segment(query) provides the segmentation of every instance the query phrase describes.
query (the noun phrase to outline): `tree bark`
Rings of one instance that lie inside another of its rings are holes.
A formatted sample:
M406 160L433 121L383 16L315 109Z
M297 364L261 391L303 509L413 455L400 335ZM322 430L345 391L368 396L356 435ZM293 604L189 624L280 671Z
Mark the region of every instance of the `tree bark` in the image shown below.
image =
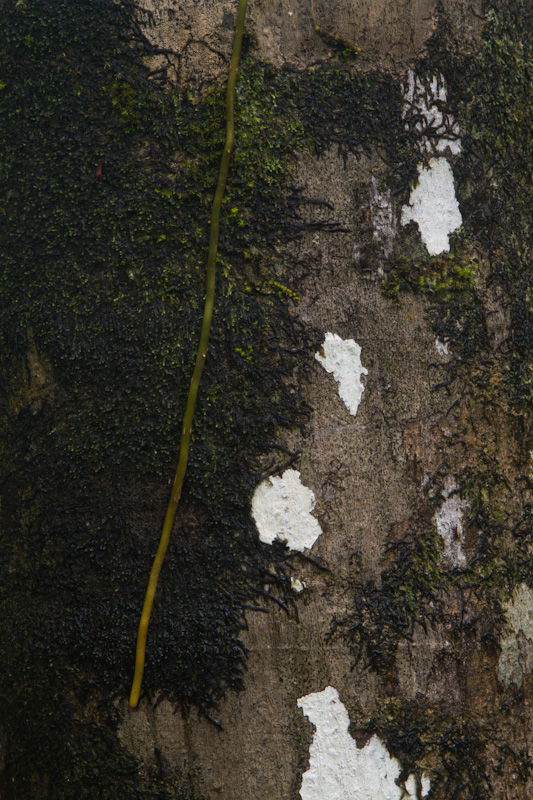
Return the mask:
M6 104L25 91L27 115L5 114L6 209L3 292L4 383L2 532L4 678L0 682L2 791L5 798L150 796L239 800L376 800L380 798L528 798L531 794L533 642L531 363L531 64L533 36L525 2L325 2L257 0L250 6L237 91L234 156L223 211L213 335L193 434L190 465L147 647L146 691L135 710L126 703L140 602L165 510L200 318L209 198L216 183L215 155L223 138L222 92L233 39L236 3L153 0L141 10L124 3L98 19L98 35L66 45L90 6L47 17L44 3L10 4L3 48ZM56 97L82 95L71 119L58 116L35 69L41 59ZM50 172L64 161L66 178Z

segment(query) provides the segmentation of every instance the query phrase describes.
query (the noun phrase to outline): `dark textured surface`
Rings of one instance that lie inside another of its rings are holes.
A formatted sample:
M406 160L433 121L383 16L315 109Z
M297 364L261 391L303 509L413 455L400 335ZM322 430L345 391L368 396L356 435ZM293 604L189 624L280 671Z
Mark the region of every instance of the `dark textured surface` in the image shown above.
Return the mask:
M528 713L532 681L506 689L495 679L504 604L521 582L532 586L530 449L531 325L531 15L529 3L487 3L484 38L476 50L463 51L441 14L438 31L414 67L425 80L439 71L447 81L451 111L461 125L463 152L452 164L464 221L448 255L429 258L414 227L398 230L393 255L386 259L373 238L368 194L371 174L392 191L398 209L407 200L417 163L416 130L403 128L401 84L385 71L364 71L340 41L332 41L332 57L307 70L276 69L254 62L254 41L249 38L238 91L237 146L223 222L215 329L201 392L187 484L168 559L163 569L148 644L146 686L151 696L205 713L195 725L187 715L189 747L205 754L197 769L228 775L227 798L270 797L281 781L296 798L311 736L296 707L296 698L331 681L342 693L359 743L377 731L408 772L430 768L434 798L528 797L531 770ZM146 757L143 770L119 745L117 704L130 688L137 621L174 469L180 423L200 321L208 215L223 136L223 90L204 86L203 97L163 86L163 73L151 73L142 58L154 50L134 23L129 3L87 2L3 2L0 89L3 200L1 204L2 384L2 582L0 707L7 751L2 790L7 798L192 797L187 763L153 748L157 736L150 729L145 750L130 734L131 750ZM261 476L297 460L283 449L284 431L308 427L301 391L315 402L301 461L304 480L315 489L324 532L315 549L332 572L298 564L308 587L299 608L304 625L283 616L258 614L248 639L252 644L251 701L242 693L222 718L234 728L225 740L207 719L228 689L240 689L247 654L241 640L246 605L290 605L287 552L259 545L249 514L250 495ZM313 354L322 337L296 320L295 307L303 320L360 341L369 375L357 421L348 420L330 376L318 375ZM444 562L433 519L449 474L469 507L465 528L466 567L457 569ZM434 335L450 343L450 358L435 364ZM293 174L294 156L303 151L305 186ZM385 272L384 294L373 275L379 264ZM313 367L315 385L310 390L303 378ZM362 259L352 259L354 241L361 243ZM323 641L333 618L337 635Z
M216 88L200 102L158 86L141 59L150 49L135 24L130 3L84 2L49 3L3 3L2 60L2 174L6 191L2 213L3 504L1 541L3 576L1 697L9 744L4 779L7 797L132 797L143 791L130 758L123 763L113 731L117 719L111 700L122 697L131 681L136 631L150 564L159 536L177 451L181 419L201 319L208 214L224 129L223 90ZM288 139L267 102L252 112L247 139L237 147L235 177L224 213L219 261L220 275L211 346L201 389L188 475L169 557L163 568L149 637L145 688L207 712L229 687L239 689L246 655L239 638L245 605L268 602L265 582L282 603L287 591L283 549L262 547L249 514L250 494L260 477L259 456L270 451L280 429L301 424L306 414L297 391L289 388L299 353L311 353L310 336L289 314L287 294L269 282L269 249L285 233L286 200L266 169L279 170ZM261 124L270 126L260 162ZM237 109L245 128L250 112L246 102ZM240 92L255 96L250 82ZM32 371L45 376L36 386Z

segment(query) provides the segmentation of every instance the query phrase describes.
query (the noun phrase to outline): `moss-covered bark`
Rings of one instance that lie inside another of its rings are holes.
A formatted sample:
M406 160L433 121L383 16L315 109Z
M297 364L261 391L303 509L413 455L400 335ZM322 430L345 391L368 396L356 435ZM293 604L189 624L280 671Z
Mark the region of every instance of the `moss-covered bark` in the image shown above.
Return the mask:
M201 319L209 211L224 134L224 94L215 84L198 97L186 87L167 87L146 56L162 55L145 37L129 1L6 2L0 36L1 220L2 495L0 541L2 580L0 707L7 748L2 790L7 798L193 797L191 776L169 766L162 755L157 769L141 771L117 739L118 706L129 690L138 615L175 468L181 421ZM531 586L531 338L532 28L527 3L487 3L483 39L475 52L461 49L443 18L415 72L425 79L443 74L461 131L464 152L453 161L464 224L448 255L429 257L414 227L399 230L392 253L383 257L368 226L368 206L361 208L357 234L366 249L352 269L363 274L378 257L385 274L382 302L393 306L423 296L435 335L450 344L452 356L433 382L434 393L449 394L437 444L442 461L419 492L410 518L392 529L380 575L364 580L354 566L343 606L331 622L329 644L347 642L356 672L366 666L376 678L375 714L350 706L354 731L362 738L377 732L408 772L431 770L431 798L500 797L500 786L513 780L513 797L526 797L531 765L522 715L531 689L497 684L498 637L504 623L504 606L518 585ZM299 321L293 309L310 271L310 261L282 265L290 243L316 233L344 235L333 208L295 184L295 156L318 157L332 147L346 160L380 157L382 178L399 204L406 202L417 170L419 130L404 126L400 77L358 67L357 48L327 34L328 57L306 70L276 69L254 59L254 41L249 37L237 87L236 150L222 218L213 337L201 390L187 481L151 627L145 682L148 693L213 717L225 692L241 689L247 652L240 638L246 610L276 603L294 612L286 548L260 545L250 514L250 498L257 481L299 457L282 444L286 431L304 430L309 410L300 395L322 337ZM467 564L458 569L445 562L433 521L448 473L460 480L456 492L469 503ZM399 689L400 648L420 630L437 630L448 642L432 666L433 691L415 703ZM492 341L493 309L510 314L506 339ZM460 710L443 689L452 670L462 699ZM337 578L323 577L326 594ZM421 480L415 458L409 468Z
M159 537L178 447L181 421L201 319L209 208L216 179L225 118L223 89L215 87L202 100L159 85L142 60L151 52L137 27L131 3L5 3L2 39L2 169L5 192L2 224L3 489L1 548L4 568L2 701L9 738L4 790L13 797L128 797L144 790L114 737L115 705L131 681L136 629L151 560ZM208 711L229 687L239 689L246 655L238 634L244 624L244 607L268 602L265 581L282 604L289 586L281 551L260 545L249 512L249 497L258 477L260 457L277 444L278 430L301 424L306 414L298 393L288 385L311 337L289 314L287 296L270 283L269 252L287 230L283 181L274 180L295 134L279 122L275 92L266 103L258 100L266 79L264 69L252 66L240 84L238 166L224 207L219 258L219 298L214 312L212 344L201 389L191 457L176 536L161 578L161 595L153 619L145 687ZM23 387L31 353L48 370L45 386L33 395Z

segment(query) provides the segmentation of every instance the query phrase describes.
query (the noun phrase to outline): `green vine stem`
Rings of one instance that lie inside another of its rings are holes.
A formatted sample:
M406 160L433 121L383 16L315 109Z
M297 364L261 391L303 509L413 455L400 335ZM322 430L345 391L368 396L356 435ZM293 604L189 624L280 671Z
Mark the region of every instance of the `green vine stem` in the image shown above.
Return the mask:
M234 143L234 109L235 89L243 35L247 4L247 0L239 0L233 49L228 79L226 101L226 138L221 160L218 182L212 206L204 313L198 349L184 416L178 464L158 549L152 565L138 630L134 675L129 702L132 709L137 707L141 690L144 667L148 628L160 571L169 543L176 511L181 494L187 466L193 421L198 391L207 353L214 304L216 275L216 260L218 248L221 206L226 186L230 159Z

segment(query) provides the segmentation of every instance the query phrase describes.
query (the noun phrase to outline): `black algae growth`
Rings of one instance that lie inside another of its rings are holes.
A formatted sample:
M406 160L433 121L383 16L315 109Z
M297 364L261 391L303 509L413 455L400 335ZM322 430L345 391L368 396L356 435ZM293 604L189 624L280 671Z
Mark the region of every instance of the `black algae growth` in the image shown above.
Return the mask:
M123 798L192 796L186 778L166 771L141 775L117 739L117 702L128 695L139 614L173 476L181 421L202 317L209 210L217 175L225 124L224 88L212 87L200 98L162 85L146 64L152 49L136 24L133 4L124 0L2 2L0 97L2 200L0 207L2 412L0 430L2 496L0 542L2 579L0 717L7 754L0 792L7 798ZM241 689L246 656L239 634L245 624L244 608L275 599L290 604L284 549L260 544L250 514L250 497L260 477L258 463L280 440L280 432L305 422L306 410L291 380L312 358L314 343L288 309L298 286L282 287L272 280L272 255L277 244L293 234L281 170L297 135L296 121L281 124L273 87L265 99L265 86L274 79L258 64L239 77L236 126L243 129L222 214L217 293L209 357L199 394L192 452L175 531L163 569L151 624L144 684L147 692L209 713L227 689Z

